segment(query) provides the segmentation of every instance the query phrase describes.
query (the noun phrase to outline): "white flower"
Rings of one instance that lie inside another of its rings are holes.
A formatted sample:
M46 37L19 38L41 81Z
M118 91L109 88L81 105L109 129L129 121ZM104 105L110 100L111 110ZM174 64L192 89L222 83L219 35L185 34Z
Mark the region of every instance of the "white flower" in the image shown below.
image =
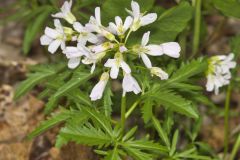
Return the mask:
M83 64L93 64L91 68L91 73L93 73L95 69L96 65L97 62L101 61L101 60L106 54L106 52L92 53L92 52L88 55L90 56L84 57L84 59L82 61Z
M79 34L77 38L78 43L83 44L81 45L86 45L87 41L88 41L94 44L98 42L98 37L92 33L85 27L80 23L78 22L74 22L73 25L73 27Z
M61 49L64 49L65 47L66 36L65 35L64 30L59 20L57 19L55 19L54 22L54 24L56 28L54 29L47 27L46 28L44 33L46 34L42 36L41 37L40 39L41 45L49 45L48 50L52 54L56 52L56 51L61 45Z
M59 12L55 14L52 15L53 17L58 18L62 18L64 19L71 24L73 24L76 20L75 16L71 13L72 1L73 0L68 1L70 2L67 1L66 0L61 8L61 12Z
M131 2L131 7L132 11L131 11L127 9L127 12L132 16L134 20L133 21L133 25L131 26L131 30L134 31L135 31L141 27L142 26L144 26L154 22L157 18L157 14L155 13L150 13L146 15L144 15L144 14L140 12L140 7L138 3L134 1Z
M101 76L100 80L94 87L91 92L90 97L92 101L95 101L102 98L103 93L109 78L109 74L106 72L104 72Z
M234 56L235 55L231 54L227 56L223 55L219 56L214 56L210 58L208 62L207 81L206 87L207 91L213 91L214 89L215 94L218 94L219 92L219 88L230 83L231 75L230 69L237 67L236 66L236 62L233 61Z
M96 32L103 36L111 41L115 40L115 36L111 33L108 31L107 30L104 26L102 26L101 20L101 16L100 7L96 7L95 10L95 17L91 16L88 24L86 24L86 28L90 31L92 32Z
M126 19L124 23L123 23L122 19L118 16L116 16L115 19L115 24L112 22L109 23L109 30L114 34L119 36L123 36L127 30L128 30L131 25L133 20L132 17L128 16Z
M76 68L80 63L82 55L83 56L88 56L89 54L89 52L86 47L82 46L79 43L77 47L66 47L64 51L63 52L69 60L68 63L68 67L72 69Z
M161 80L165 80L168 79L168 74L161 69L162 68L156 67L152 67L150 70L152 75L156 75L156 76L160 77Z
M125 73L129 74L130 72L131 74L131 70L127 63L123 60L122 53L119 52L115 54L115 58L113 59L108 59L106 63L105 62L104 66L107 67L111 68L110 75L110 76L112 79L116 79L118 76L120 66L121 67Z
M127 92L135 92L133 93L137 94L141 92L141 89L138 83L135 78L130 75L132 74L125 73L124 76L122 84L123 89L124 93Z
M98 45L90 46L90 50L94 53L98 53L107 51L108 50L113 48L115 46L113 44L109 42L106 42Z
M178 58L180 55L181 48L180 48L179 44L175 42L171 42L165 43L159 45L151 44L147 45L149 41L150 31L147 31L143 36L140 48L137 48L137 51L142 59L144 63L147 68L152 68L152 65L150 60L146 54L153 56L160 56L164 54L168 55L169 56L174 58Z

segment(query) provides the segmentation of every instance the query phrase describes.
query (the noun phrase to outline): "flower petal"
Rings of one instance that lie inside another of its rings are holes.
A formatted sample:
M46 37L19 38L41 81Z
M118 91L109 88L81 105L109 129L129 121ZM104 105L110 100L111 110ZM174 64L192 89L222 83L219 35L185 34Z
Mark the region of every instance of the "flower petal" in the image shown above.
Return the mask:
M155 13L150 13L146 15L141 18L140 22L141 26L144 26L149 24L152 23L157 20L157 14Z
M149 51L145 52L149 55L155 56L159 56L163 55L163 51L161 46L159 45L149 45L144 47Z
M132 13L134 17L134 18L138 18L140 15L140 7L138 3L134 1L131 2Z
M147 32L143 34L145 35L143 35L141 44L142 46L146 46L149 41L150 31Z
M111 67L110 76L112 79L116 79L118 76L119 71L119 67L115 65Z
M61 12L59 12L55 14L50 15L53 17L58 18L64 18L64 14Z
M167 42L169 43L164 43L160 45L162 47L163 53L169 56L175 58L177 58L181 55L180 54L181 49L179 44L175 42Z
M109 26L108 28L110 32L116 35L117 33L117 27L112 21L111 23L110 21Z
M88 33L88 41L94 44L98 43L98 37L92 33Z
M81 33L79 32L83 32L84 28L82 24L79 22L74 22L73 24L73 28L78 32Z
M73 58L69 59L68 63L68 67L71 69L73 69L77 67L80 63L80 57L76 57L78 58Z
M42 37L41 35L40 41L41 45L49 45L51 43L53 39L45 35L43 35Z
M132 24L133 20L132 17L128 16L125 20L123 27L125 31L129 29Z
M51 28L47 27L45 29L45 34L49 37L53 39L55 39L59 36L59 32L58 32L55 30Z
M118 16L115 17L115 22L117 26L123 25L122 19Z
M98 24L99 25L101 25L101 14L100 7L96 7L95 10L95 17Z
M112 66L116 65L116 60L114 59L108 59L106 63L103 65L106 67L114 67Z
M131 73L131 70L129 66L125 61L121 61L121 65L120 63L122 70L123 68L124 72L128 74Z
M95 101L102 98L103 93L106 85L106 82L104 81L99 81L94 87L91 92L90 97L92 101Z
M48 48L48 51L53 54L54 53L55 53L57 49L58 49L62 42L61 40L53 40L55 41L51 42Z
M142 53L140 55L144 63L147 68L152 68L152 64L150 60L146 54Z

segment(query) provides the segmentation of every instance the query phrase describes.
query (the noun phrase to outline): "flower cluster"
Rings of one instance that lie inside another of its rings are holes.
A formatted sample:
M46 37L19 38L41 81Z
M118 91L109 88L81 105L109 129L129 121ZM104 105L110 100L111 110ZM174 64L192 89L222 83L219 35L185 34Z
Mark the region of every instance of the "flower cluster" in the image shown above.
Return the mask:
M84 25L77 21L74 15L71 13L72 1L68 2L66 1L63 5L60 12L53 15L55 28L46 27L45 33L40 39L42 45L48 45L48 51L53 54L60 47L68 60L68 67L72 69L76 68L81 63L92 66L91 69L91 73L93 73L97 64L103 62L104 62L104 67L108 68L109 71L103 73L99 81L92 90L90 96L93 101L101 99L106 85L110 77L112 79L117 79L117 78L121 68L123 76L122 86L124 95L127 92L133 92L137 94L141 92L141 88L136 80L132 75L132 71L125 58L130 54L140 57L145 65L149 70L151 74L157 76L163 80L168 79L168 74L158 67L153 66L148 56L157 56L166 55L177 59L180 55L180 47L178 43L174 42L159 44L148 44L150 35L150 30L143 35L142 41L140 45L136 45L130 48L126 47L128 39L131 33L136 31L141 27L152 23L157 20L157 13L141 13L140 8L138 3L134 1L131 2L131 10L125 9L130 14L124 21L118 16L115 17L115 22L110 22L107 27L103 26L101 22L101 12L99 7L95 7L95 15L90 17L90 19L88 23ZM68 23L72 25L73 28L62 26L59 19L65 19ZM67 42L77 42L75 46L66 46ZM110 58L104 60L105 56Z
M233 53L232 53L227 56L226 55L214 56L210 58L209 58L208 62L207 79L207 83L206 85L207 91L213 91L214 89L215 94L218 94L219 92L219 88L230 83L231 75L230 69L235 68L236 66L236 62L233 61L234 55Z

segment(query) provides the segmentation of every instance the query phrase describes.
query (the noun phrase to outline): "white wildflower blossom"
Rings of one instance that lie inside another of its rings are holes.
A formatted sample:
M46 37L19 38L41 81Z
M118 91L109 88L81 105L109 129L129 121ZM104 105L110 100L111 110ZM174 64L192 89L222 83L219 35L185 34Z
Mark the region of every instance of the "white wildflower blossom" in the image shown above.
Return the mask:
M72 69L76 68L80 63L82 55L83 56L89 56L89 52L86 47L82 46L79 43L77 47L66 47L64 51L63 52L69 60L68 63L68 67Z
M88 24L83 24L77 21L71 11L72 4L72 0L64 3L59 13L52 15L53 17L62 18L64 19L72 25L72 27L62 26L58 19L54 19L55 30L46 26L45 33L40 39L42 45L48 45L48 49L50 53L55 53L60 46L64 54L68 60L68 68L73 69L79 66L81 63L85 65L91 65L91 73L94 72L97 65L106 60L103 67L107 67L111 71L103 73L99 81L92 90L90 95L92 102L101 98L110 76L113 79L117 79L120 69L122 69L123 77L122 86L124 94L128 92L133 92L137 94L141 92L141 88L135 78L131 74L131 69L125 60L132 59L137 55L142 59L145 65L150 71L152 76L157 76L162 80L168 79L168 74L158 67L153 67L148 55L153 56L160 56L164 54L174 58L179 58L180 48L179 44L174 42L164 43L159 45L153 44L148 44L149 40L150 32L144 34L140 45L128 46L127 41L132 32L135 31L141 27L154 22L157 18L157 13L152 13L146 14L140 12L140 8L138 3L134 1L131 2L131 6L132 10L127 10L130 15L123 19L119 16L115 16L115 22L110 22L108 27L103 26L101 20L101 14L100 7L95 7L95 15L90 17ZM223 68L216 67L216 71ZM72 46L64 46L69 43ZM225 70L221 72L228 72ZM131 53L132 55L128 57Z
M144 34L142 39L141 46L137 46L137 49L135 49L136 53L137 51L139 55L142 59L144 63L147 68L152 68L152 65L150 60L147 55L156 56L160 56L164 54L174 58L178 58L180 55L180 53L181 49L179 44L175 42L171 42L160 44L161 45L151 44L147 45L149 41L150 31L149 31Z
M76 20L75 16L72 14L71 10L72 4L72 0L68 1L70 2L67 1L66 0L61 8L61 12L59 12L55 14L52 15L53 17L58 18L62 18L64 19L71 24L73 24Z
M152 76L154 75L160 77L161 80L165 80L168 79L168 74L161 69L162 68L157 67L153 67L150 69Z
M116 16L115 19L115 24L112 22L109 23L109 30L114 34L120 36L124 36L125 32L129 29L132 24L133 20L132 17L128 16L125 21L124 24L122 20L119 16Z
M124 93L129 92L135 92L133 93L137 94L141 92L141 89L138 83L134 77L132 77L132 75L128 73L125 73L124 76L122 84L123 89Z
M91 46L89 47L93 53L97 53L104 52L108 50L113 48L114 46L114 44L109 42L107 42L97 45Z
M150 13L145 15L142 13L141 13L139 4L137 2L133 1L131 3L131 7L132 11L127 9L127 11L133 18L133 23L131 27L132 32L133 31L136 31L138 29L142 26L148 25L148 24L152 23L157 20L157 14L155 13Z
M109 74L106 72L104 72L101 76L100 80L94 87L91 92L90 97L92 101L95 101L102 98L103 94L105 88L109 78Z
M230 69L232 69L236 67L236 62L233 61L234 55L232 53L227 56L224 55L216 56L211 57L208 62L207 81L206 87L207 91L213 91L214 89L215 94L218 94L219 92L219 88L230 83L231 75Z
M74 22L73 25L73 27L79 34L77 38L78 43L80 43L82 45L86 45L87 41L91 43L96 44L98 41L98 37L94 34L92 33L85 27L79 22Z
M111 41L115 40L115 36L107 30L108 29L104 27L101 22L101 14L100 7L96 7L95 10L95 17L93 16L90 17L90 20L88 24L86 24L86 28L92 32L96 32L101 35L103 35L103 36Z
M61 45L61 49L64 49L65 47L66 36L64 32L64 29L61 24L59 20L57 19L54 20L55 29L54 29L47 27L46 28L44 32L45 33L40 39L41 45L48 45L48 51L53 54L53 52L54 54Z
M112 79L116 79L118 77L119 69L120 68L122 68L124 72L128 74L131 73L131 70L127 63L123 60L122 53L118 52L117 54L116 52L114 59L108 59L106 63L105 62L104 66L107 67L111 68L110 75L110 76Z
M106 54L106 52L92 53L92 52L88 55L90 56L84 57L84 59L82 61L83 64L89 64L87 65L92 64L91 71L91 73L93 73L95 69L96 65L97 62L101 61L101 60Z

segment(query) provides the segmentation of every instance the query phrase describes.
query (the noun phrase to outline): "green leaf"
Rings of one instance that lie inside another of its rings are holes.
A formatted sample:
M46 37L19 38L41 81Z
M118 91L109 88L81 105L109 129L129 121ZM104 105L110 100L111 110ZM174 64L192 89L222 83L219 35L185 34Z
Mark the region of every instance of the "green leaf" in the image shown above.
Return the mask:
M193 60L190 62L182 65L171 77L167 82L167 84L183 82L187 80L191 77L198 74L202 73L206 71L208 64L207 66L207 61L200 58L201 59Z
M145 102L143 106L142 107L141 111L142 113L142 117L144 121L144 123L147 123L151 118L153 114L152 112L153 104L153 100L149 98L144 101Z
M192 18L193 12L193 8L186 2L182 2L177 6L170 9L166 11L162 14L160 16L158 19L158 21L151 25L151 26L156 29L152 29L152 34L150 40L151 43L159 43L172 41L176 39L177 35L183 31L186 27L188 24L188 23Z
M78 112L74 113L70 111L66 110L62 110L61 112L55 115L51 115L53 116L48 120L44 121L32 132L28 135L28 138L32 139L32 138L37 136L53 127L62 122L65 121L71 117L75 114L80 113ZM78 115L80 116L87 117L81 114Z
M174 155L175 151L176 151L179 134L179 132L177 129L174 133L171 146L170 154L171 156Z
M106 117L99 112L98 113L95 109L91 109L87 107L83 107L82 109L84 113L88 115L95 123L93 124L97 124L112 137L113 137L113 131L111 126L110 119Z
M88 72L82 72L84 71L80 68L78 68L80 69L75 71L73 76L72 79L71 79L61 87L57 90L57 92L52 96L56 98L60 97L65 94L69 91L80 86L82 84L97 74L99 72L94 72L96 73L92 74Z
M44 111L45 114L49 114L52 110L53 112L53 108L54 110L57 105L59 100L60 99L53 97L52 97L48 99L48 101L45 106Z
M56 139L55 146L55 147L60 148L64 145L66 145L68 143L68 139L64 138L61 134L58 134Z
M107 156L106 156L104 160L121 160L121 156L120 158L118 150L116 147L112 150L114 151L110 151Z
M238 59L240 55L240 35L233 37L231 40L230 44L232 52L235 54L235 59Z
M123 144L123 146L128 147L137 148L135 149L145 150L152 151L160 153L166 152L168 151L166 147L150 141L142 140L137 140L135 141L128 141Z
M108 146L111 142L112 144L112 139L109 135L105 133L100 129L96 128L90 124L89 124L82 126L76 125L72 125L70 124L63 128L60 132L61 136L68 140L69 141L73 141L82 144L92 146L96 145L103 146Z
M135 133L136 132L138 127L137 126L133 127L131 130L130 128L130 132L129 130L124 137L123 136L122 141L126 141L130 139L131 137L132 139L132 137Z
M173 92L168 90L163 90L159 94L153 93L155 94L150 94L146 95L146 98L152 97L156 102L162 105L168 109L172 109L171 110L179 113L190 117L195 119L198 118L198 114L197 113L194 109L192 104L191 101L189 101L180 96Z
M65 66L61 65L59 66L55 64L55 67L50 66L46 66L42 67L43 66L37 66L38 70L33 73L29 74L27 79L25 81L21 82L19 86L17 88L15 93L15 97L13 98L17 99L24 95L25 94L35 86L42 81L43 81L52 76L56 74L58 74L56 73L64 67Z
M180 83L183 85L185 81L189 80L189 78L204 72L207 70L207 65L208 67L207 61L200 58L199 59L190 61L189 63L182 64L182 66L175 72L173 74L167 81L155 85L154 88L145 94L146 96L149 94L158 93L159 91L160 90L164 88L172 88L179 87L175 85L179 85ZM190 87L196 89L200 89L193 86L191 86L188 84L184 84L189 86L188 87L188 88Z
M234 160L234 159L236 155L238 151L239 153L240 145L240 133L239 133L236 141L235 142L234 146L231 153L230 160Z
M214 6L219 10L225 15L231 17L240 18L240 2L239 2L232 0L213 0Z
M103 106L104 112L106 116L111 116L112 110L112 103L113 105L112 100L111 98L113 94L112 95L111 86L109 82L105 89L104 93L103 102Z
M170 148L170 143L167 135L162 128L159 121L154 117L152 117L153 124L158 133L159 136L166 145L166 146Z
M23 44L23 51L25 55L29 52L30 49L33 42L33 41L42 28L44 24L44 23L49 16L53 9L51 6L46 6L43 8L38 8L43 11L41 12L36 16L34 18L32 22L28 24L27 28L25 32Z
M141 151L141 150L130 147L124 147L124 148L129 155L135 159L133 160L151 160L153 159L151 154L146 153Z

